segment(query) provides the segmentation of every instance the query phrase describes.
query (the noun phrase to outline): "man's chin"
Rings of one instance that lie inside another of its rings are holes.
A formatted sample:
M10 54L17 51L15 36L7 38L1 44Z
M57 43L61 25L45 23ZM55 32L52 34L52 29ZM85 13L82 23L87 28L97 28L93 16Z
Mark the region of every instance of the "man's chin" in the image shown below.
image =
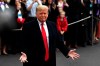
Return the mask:
M45 22L47 20L42 20L42 22Z
M46 19L41 19L38 21L42 22L46 22Z

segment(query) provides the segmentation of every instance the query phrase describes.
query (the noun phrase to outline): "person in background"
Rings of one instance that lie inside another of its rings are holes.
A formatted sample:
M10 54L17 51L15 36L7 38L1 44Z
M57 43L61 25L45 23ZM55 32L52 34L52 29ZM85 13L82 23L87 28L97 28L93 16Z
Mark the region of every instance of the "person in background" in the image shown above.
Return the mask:
M42 5L46 5L47 1L48 0L42 0Z
M22 38L22 43L24 48L21 53L23 54L20 57L20 61L23 62L23 66L56 66L56 47L58 47L63 54L67 57L69 56L70 57L74 60L74 59L78 59L80 56L79 54L74 51L76 50L69 50L64 44L63 40L61 40L61 37L60 37L56 27L56 24L47 20L48 16L48 7L44 5L39 5L38 7L37 5L36 12L36 17L38 18L33 21L27 23L23 25L22 34L23 35Z
M1 54L7 54L7 42L5 36L3 35L6 35L2 33L5 33L3 31L1 32L2 29L1 28L4 26L1 25L1 23L0 24L1 27L0 28L1 38L2 36L2 40L1 43L2 41L1 48ZM5 4L3 0L0 0L0 15L4 15L3 12L5 7ZM3 22L5 21L1 19L4 18L0 16L0 23L1 22L4 23ZM4 8L2 7L3 5L4 7Z
M98 43L100 38L100 20L97 20L96 28L96 32L95 36L94 40L95 38L95 43ZM100 0L95 0L96 2L97 7L96 16L98 18L100 18Z
M49 10L48 20L52 21L52 22L56 23L57 13L58 15L56 5L53 1L54 0L48 0L46 5L48 6Z
M25 1L22 1L16 0L16 15L18 16L16 16L18 27L18 29L21 29L24 22L26 22L28 14L27 9L26 11Z
M10 38L11 40L11 30L16 27L16 25L14 17L15 13L14 15L15 12L14 9L10 3L12 1L8 2L6 1L8 0L0 0L0 32L1 36L2 50L2 54L7 54L8 52L9 47L11 47L10 42L11 42Z
M66 16L65 17L65 12L63 11L61 11L59 16L57 18L57 24L56 22L57 28L62 37L63 42L64 40L65 35L64 37L64 35L67 30L68 26L68 22Z
M57 0L57 4L58 11L59 13L59 10L62 10L60 9L65 10L65 7L69 7L68 3L66 1L62 0Z
M90 46L92 45L92 39L94 32L94 27L96 22L95 21L97 20L94 20L93 28L92 30L92 18L89 18L89 19L82 21L82 25L83 29L81 32L83 33L80 34L84 34L82 36L83 39L81 40L82 42L83 44L84 42L83 46L91 45ZM82 10L81 14L82 12L81 17L84 18L90 16L93 14L91 9L93 8L93 3L92 5L93 1L94 0L81 0L82 8ZM92 32L93 29L93 33ZM82 32L82 31L83 31L84 32Z
M26 5L26 1L28 0L21 0L20 4L21 2L21 6L22 14L23 18L27 19L28 13L28 12L25 5Z
M80 0L66 0L69 5L70 6L66 9L65 10L67 11L65 11L67 14L67 19L69 24L72 23L76 22L76 21L80 20L81 10L80 11L81 7ZM69 42L71 48L78 48L79 37L78 39L79 35L80 24L78 23L76 24L70 25L68 28L67 33L67 37L66 38ZM81 44L80 42L79 44Z
M36 8L37 6L42 4L43 3L39 0L27 0L26 3L26 8L28 12L28 19L27 17L28 20L26 21L30 21L35 19L36 17Z

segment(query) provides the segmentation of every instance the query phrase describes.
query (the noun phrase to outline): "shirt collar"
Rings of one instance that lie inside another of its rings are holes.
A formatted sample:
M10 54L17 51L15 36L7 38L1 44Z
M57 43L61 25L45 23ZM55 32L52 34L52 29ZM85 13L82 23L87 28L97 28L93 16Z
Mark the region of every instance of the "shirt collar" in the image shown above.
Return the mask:
M43 22L41 22L37 19L37 20L40 26L42 23ZM46 22L44 22L43 25L46 25Z

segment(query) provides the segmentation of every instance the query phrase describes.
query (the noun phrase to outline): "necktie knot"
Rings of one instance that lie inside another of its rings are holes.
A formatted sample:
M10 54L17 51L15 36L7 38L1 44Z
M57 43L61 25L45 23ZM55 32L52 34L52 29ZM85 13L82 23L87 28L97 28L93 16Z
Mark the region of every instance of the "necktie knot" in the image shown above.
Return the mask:
M44 24L42 21L41 25L43 26Z

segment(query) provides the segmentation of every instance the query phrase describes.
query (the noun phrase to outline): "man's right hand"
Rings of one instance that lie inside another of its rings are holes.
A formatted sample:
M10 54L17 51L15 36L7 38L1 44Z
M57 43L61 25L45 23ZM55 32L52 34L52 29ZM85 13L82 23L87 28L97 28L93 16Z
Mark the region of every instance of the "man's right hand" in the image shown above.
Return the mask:
M28 62L27 59L27 55L23 52L20 53L23 55L21 55L19 60L24 63L27 62Z

